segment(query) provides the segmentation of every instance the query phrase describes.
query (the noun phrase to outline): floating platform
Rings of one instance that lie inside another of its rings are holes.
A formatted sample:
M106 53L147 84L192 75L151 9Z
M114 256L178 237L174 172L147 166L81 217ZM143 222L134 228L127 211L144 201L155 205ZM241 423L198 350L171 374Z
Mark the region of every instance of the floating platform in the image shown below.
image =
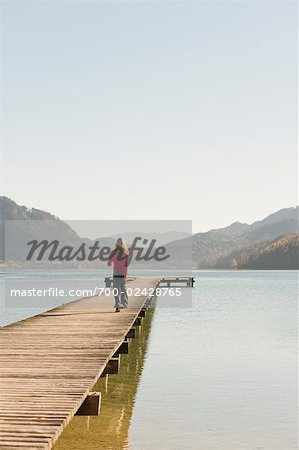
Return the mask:
M157 285L157 287L160 286L165 286L169 287L173 286L184 285L188 287L193 287L195 282L195 278L193 277L182 276L178 277L168 276L167 277L163 277L159 278ZM105 283L106 287L113 287L113 277L109 276L111 277L105 277ZM136 279L136 277L129 277L128 276L127 281L132 281Z

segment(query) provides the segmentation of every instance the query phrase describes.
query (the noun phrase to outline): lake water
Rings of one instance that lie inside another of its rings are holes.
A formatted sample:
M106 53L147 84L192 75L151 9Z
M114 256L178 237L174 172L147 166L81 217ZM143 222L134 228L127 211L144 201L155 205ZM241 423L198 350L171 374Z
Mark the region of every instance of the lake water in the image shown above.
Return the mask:
M192 292L192 307L176 308L159 307L163 302L162 298L157 298L157 307L148 314L137 339L132 340L129 355L122 355L120 374L100 379L94 389L103 393L100 417L74 417L55 446L55 450L119 450L123 449L142 450L197 450L297 450L297 392L298 272L294 271L203 271L194 272L196 282Z

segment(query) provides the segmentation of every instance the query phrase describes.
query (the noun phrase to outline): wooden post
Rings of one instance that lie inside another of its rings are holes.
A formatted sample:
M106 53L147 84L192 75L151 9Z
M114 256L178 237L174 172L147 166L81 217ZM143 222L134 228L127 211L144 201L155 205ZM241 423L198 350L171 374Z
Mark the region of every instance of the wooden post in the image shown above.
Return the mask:
M119 363L119 357L115 357L117 358L111 358L108 362L103 372L102 371L101 377L112 374L116 374L118 373Z
M92 392L87 395L87 396L82 404L76 413L76 415L81 416L97 416L100 414L101 394L100 392Z
M134 322L133 324L134 328L136 326L141 326L142 322L142 318L141 317L137 317Z
M137 317L145 317L146 315L146 309L144 308L142 308L139 313L139 316Z
M131 338L135 338L136 333L135 332L135 328L131 328L127 334L126 337L126 339Z
M121 354L128 354L129 346L129 342L126 340L125 339L117 349L113 355L113 358L117 357Z

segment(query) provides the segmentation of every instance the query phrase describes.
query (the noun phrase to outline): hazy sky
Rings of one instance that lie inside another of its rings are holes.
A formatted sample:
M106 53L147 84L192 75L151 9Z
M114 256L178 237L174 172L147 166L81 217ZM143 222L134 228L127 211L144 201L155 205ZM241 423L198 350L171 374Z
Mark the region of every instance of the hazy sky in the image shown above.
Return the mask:
M236 220L251 222L281 208L297 204L297 1L204 2L86 1L64 1L30 2L2 1L2 73L1 90L3 146L2 157L2 192L19 203L50 211L63 219L193 219L193 232L226 225Z

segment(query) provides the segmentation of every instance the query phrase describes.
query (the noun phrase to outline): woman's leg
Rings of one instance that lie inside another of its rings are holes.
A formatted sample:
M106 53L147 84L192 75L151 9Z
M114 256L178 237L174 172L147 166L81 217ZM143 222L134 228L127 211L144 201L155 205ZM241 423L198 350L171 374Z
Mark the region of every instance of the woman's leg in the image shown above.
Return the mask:
M121 297L122 308L123 307L127 307L128 305L128 296L126 286L126 279L124 278L120 280L122 280Z
M119 309L122 307L121 296L122 295L121 292L122 290L120 281L122 280L119 278L113 278L113 287L115 303L114 307Z

